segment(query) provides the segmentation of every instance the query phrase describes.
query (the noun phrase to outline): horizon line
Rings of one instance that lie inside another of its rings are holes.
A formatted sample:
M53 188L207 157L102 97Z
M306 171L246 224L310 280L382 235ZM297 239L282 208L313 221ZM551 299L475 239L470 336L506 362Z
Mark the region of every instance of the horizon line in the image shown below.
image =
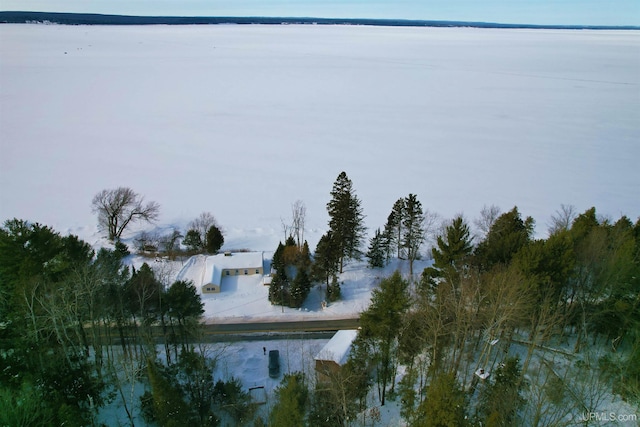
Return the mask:
M479 21L435 20L399 18L338 18L316 17L263 16L212 16L134 15L71 12L10 11L0 11L0 23L11 23L15 24L39 22L47 22L63 25L201 25L236 24L243 25L254 24L273 25L296 24L333 25L349 25L403 27L462 27L508 29L557 29L578 30L582 29L597 30L640 30L640 25L593 25L571 24L538 24L506 23Z

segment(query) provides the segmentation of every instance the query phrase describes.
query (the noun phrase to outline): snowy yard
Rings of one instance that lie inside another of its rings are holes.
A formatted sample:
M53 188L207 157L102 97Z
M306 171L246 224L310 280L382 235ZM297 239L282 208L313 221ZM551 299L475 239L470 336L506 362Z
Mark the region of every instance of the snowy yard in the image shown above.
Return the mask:
M258 275L227 277L223 279L221 292L217 294L202 294L200 288L205 267L205 255L197 255L184 262L170 261L155 262L146 258L135 256L131 258L132 265L138 268L145 262L149 263L159 277L169 284L176 280L187 280L193 282L201 296L205 310L204 317L207 322L218 323L230 323L248 321L290 321L353 318L368 307L372 291L383 277L387 277L397 269L408 274L408 262L395 260L382 269L368 269L365 261L349 263L340 277L342 299L329 304L323 309L322 304L325 299L325 287L319 284L314 286L302 307L297 309L272 305L268 299L269 287L264 285L262 276ZM417 275L433 262L428 260L417 260L413 266ZM266 260L273 255L270 251L264 253Z

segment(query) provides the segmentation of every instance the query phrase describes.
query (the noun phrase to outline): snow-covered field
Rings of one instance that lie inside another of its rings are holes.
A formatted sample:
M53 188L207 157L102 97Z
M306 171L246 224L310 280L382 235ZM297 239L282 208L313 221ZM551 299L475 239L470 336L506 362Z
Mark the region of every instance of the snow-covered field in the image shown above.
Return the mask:
M108 27L90 26L0 25L0 220L16 217L46 224L63 233L71 232L95 244L99 240L89 202L102 189L125 185L162 205L160 227L183 226L202 212L211 211L225 230L225 247L272 251L283 236L280 220L288 221L291 204L300 198L307 206L307 237L312 248L327 227L326 205L334 178L345 169L362 201L369 231L383 225L395 199L415 192L426 208L448 218L461 211L472 220L484 205L496 204L506 211L515 205L538 221L537 233L545 236L548 219L561 204L574 204L579 212L595 205L603 215L638 217L640 172L634 159L640 156L640 33L636 31L592 31L401 28L332 26L192 26Z
M231 323L247 321L292 321L353 318L369 306L372 291L378 284L381 278L389 276L397 269L408 275L408 262L394 260L383 269L368 269L365 261L352 262L345 267L344 273L340 275L341 291L341 300L328 304L323 308L325 300L325 286L317 285L312 289L301 309L295 309L271 305L268 299L268 286L263 285L263 276L257 275L223 277L220 293L202 294L201 289L205 267L205 255L191 257L186 263L165 261L153 262L141 257L132 257L131 264L138 268L144 262L148 262L159 277L169 284L176 280L185 280L193 282L201 296L205 311L203 316L207 322L218 323ZM414 262L414 271L418 274L427 266L431 264L427 259ZM273 253L265 253L265 258L270 258Z

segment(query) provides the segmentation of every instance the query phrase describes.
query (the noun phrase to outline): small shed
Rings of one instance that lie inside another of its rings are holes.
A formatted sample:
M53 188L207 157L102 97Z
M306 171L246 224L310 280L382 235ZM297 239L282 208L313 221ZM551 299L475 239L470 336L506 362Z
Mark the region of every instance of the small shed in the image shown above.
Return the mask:
M358 330L339 330L315 357L315 367L318 381L321 382L329 381L332 375L338 372L347 361L351 351L352 345L357 336Z

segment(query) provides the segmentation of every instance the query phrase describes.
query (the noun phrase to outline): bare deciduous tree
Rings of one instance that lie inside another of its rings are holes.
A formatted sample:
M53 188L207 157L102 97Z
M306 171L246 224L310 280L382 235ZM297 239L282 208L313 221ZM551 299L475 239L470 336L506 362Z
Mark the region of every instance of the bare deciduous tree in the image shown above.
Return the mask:
M561 207L552 215L550 220L550 224L548 228L549 235L552 235L564 230L568 230L570 228L573 221L577 217L575 206L571 205L567 205L561 204Z
M173 229L171 233L166 235L160 236L159 241L160 247L164 250L171 260L175 260L176 256L176 253L179 249L179 241L184 237L177 229Z
M500 208L494 205L488 206L484 205L480 213L480 217L474 220L474 223L478 229L478 241L482 240L487 234L491 228L493 224L500 214L501 211Z
M153 201L145 203L143 197L127 187L117 187L119 188L109 190L105 189L96 194L92 201L92 211L98 214L98 224L101 230L106 231L109 240L114 241L120 240L122 233L130 223L140 220L151 222L155 221L159 215L159 204Z
M422 220L423 238L423 243L428 244L428 249L426 252L427 256L430 257L432 252L431 249L436 241L437 237L442 229L443 221L441 215L436 212L425 209Z
M298 200L292 204L292 224L291 228L292 232L296 239L297 246L301 248L304 241L304 231L306 215L306 207L303 201Z
M199 217L190 222L189 228L197 231L200 235L202 240L202 244L203 248L207 248L207 232L213 225L220 229L216 220L214 216L209 212L202 212Z

